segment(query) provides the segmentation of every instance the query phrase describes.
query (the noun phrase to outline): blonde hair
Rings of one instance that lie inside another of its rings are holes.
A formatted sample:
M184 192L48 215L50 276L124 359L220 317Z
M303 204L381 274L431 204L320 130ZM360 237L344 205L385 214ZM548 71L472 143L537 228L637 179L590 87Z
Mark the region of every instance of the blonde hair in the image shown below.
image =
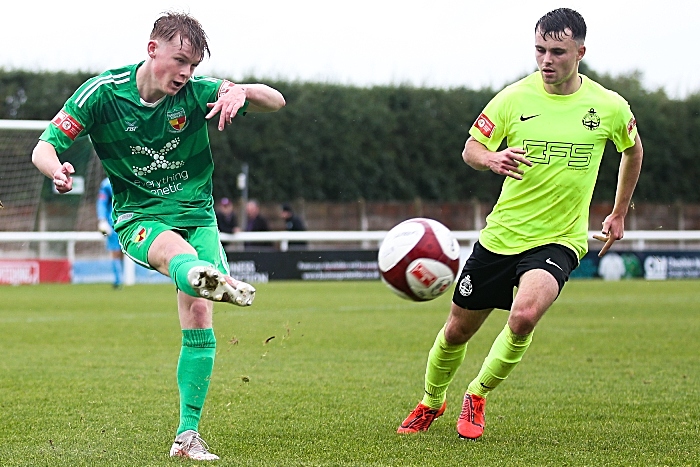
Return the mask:
M207 40L207 36L198 20L186 13L173 11L168 11L163 13L154 23L153 29L150 36L151 40L162 39L169 41L179 35L181 46L184 39L187 40L192 47L195 53L199 55L201 61L204 57L205 53L209 56L211 55Z

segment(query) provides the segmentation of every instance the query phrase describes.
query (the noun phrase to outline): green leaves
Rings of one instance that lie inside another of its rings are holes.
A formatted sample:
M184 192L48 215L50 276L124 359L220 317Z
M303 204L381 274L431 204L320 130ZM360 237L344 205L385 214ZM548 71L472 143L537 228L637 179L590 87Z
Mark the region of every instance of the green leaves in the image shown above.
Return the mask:
M462 163L461 154L470 126L497 90L441 89L416 88L402 85L365 88L325 83L303 83L246 77L235 82L266 82L286 95L287 106L277 113L267 114L250 113L222 132L213 127L210 134L216 167L214 183L216 197L238 197L236 178L244 162L250 164L249 195L264 201L303 199L310 201L405 200L450 201L476 199L487 202L496 201L503 178L488 172L475 172ZM663 90L644 90L639 72L618 76L600 75L583 65L582 72L626 98L635 114L645 150L644 164L634 201L661 203L700 201L700 192L693 186L700 177L700 159L695 155L700 139L700 93L682 100L670 99ZM0 69L0 119L51 119L80 84L96 73L38 72ZM593 201L608 201L614 198L619 157L613 146L608 145L601 169Z

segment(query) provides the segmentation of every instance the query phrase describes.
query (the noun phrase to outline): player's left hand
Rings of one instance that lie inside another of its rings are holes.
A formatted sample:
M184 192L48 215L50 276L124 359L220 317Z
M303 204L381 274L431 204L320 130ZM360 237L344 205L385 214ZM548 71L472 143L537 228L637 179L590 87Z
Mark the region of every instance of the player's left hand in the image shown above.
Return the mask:
M605 243L598 255L600 257L604 256L616 240L622 239L624 236L624 217L611 214L606 217L603 223L601 235L593 235L593 238L597 240Z
M220 114L218 127L219 131L223 130L227 124L231 124L233 119L237 114L238 110L245 104L246 98L246 88L242 86L229 83L228 89L222 91L217 101L213 103L208 103L207 106L211 109L205 118L210 119L218 113Z
M611 238L608 233L608 235L593 235L593 238L600 241L605 243L605 244L602 248L598 254L598 257L602 257L609 249L612 245L614 243L615 239Z

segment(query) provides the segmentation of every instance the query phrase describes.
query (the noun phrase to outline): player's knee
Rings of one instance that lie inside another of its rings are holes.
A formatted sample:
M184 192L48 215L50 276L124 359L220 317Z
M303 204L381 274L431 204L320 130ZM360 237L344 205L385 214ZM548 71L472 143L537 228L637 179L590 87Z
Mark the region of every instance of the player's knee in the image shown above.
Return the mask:
M539 314L531 310L528 313L528 310L512 310L508 320L508 324L512 332L517 335L527 335L533 331L539 320Z
M445 326L444 333L446 342L451 345L456 345L463 344L469 341L479 328L474 328L467 322L462 321L458 319L454 319L450 318Z
M210 312L210 306L208 301L204 299L196 299L192 301L189 307L189 312L194 316L198 316L203 315L208 316Z
M155 238L150 247L148 253L148 258L149 262L153 267L168 264L173 257L182 254L189 254L197 256L196 250L188 243L183 239L181 235L173 231L164 231Z
M180 289L177 294L178 300L178 312L183 329L190 328L207 328L212 327L213 302L199 297L195 297L187 294Z

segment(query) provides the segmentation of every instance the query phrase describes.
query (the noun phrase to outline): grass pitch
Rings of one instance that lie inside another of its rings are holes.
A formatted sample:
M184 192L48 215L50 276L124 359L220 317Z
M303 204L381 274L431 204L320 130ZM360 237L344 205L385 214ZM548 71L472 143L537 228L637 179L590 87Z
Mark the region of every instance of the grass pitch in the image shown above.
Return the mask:
M462 396L508 316L496 310L469 344L467 356L448 393L448 411L428 432L412 436L396 435L396 427L421 398L426 355L447 314L451 294L427 303L411 303L395 297L380 282L261 283L253 308L215 305L215 330L218 342L215 370L200 429L212 450L223 459L214 465L289 466L700 466L700 281L631 282L572 281L537 328L532 346L510 378L488 397L486 434L478 441L460 441L454 431ZM178 420L178 401L175 371L181 340L172 285L141 285L114 292L106 285L0 287L0 425L2 466L162 466L196 463L167 457Z

